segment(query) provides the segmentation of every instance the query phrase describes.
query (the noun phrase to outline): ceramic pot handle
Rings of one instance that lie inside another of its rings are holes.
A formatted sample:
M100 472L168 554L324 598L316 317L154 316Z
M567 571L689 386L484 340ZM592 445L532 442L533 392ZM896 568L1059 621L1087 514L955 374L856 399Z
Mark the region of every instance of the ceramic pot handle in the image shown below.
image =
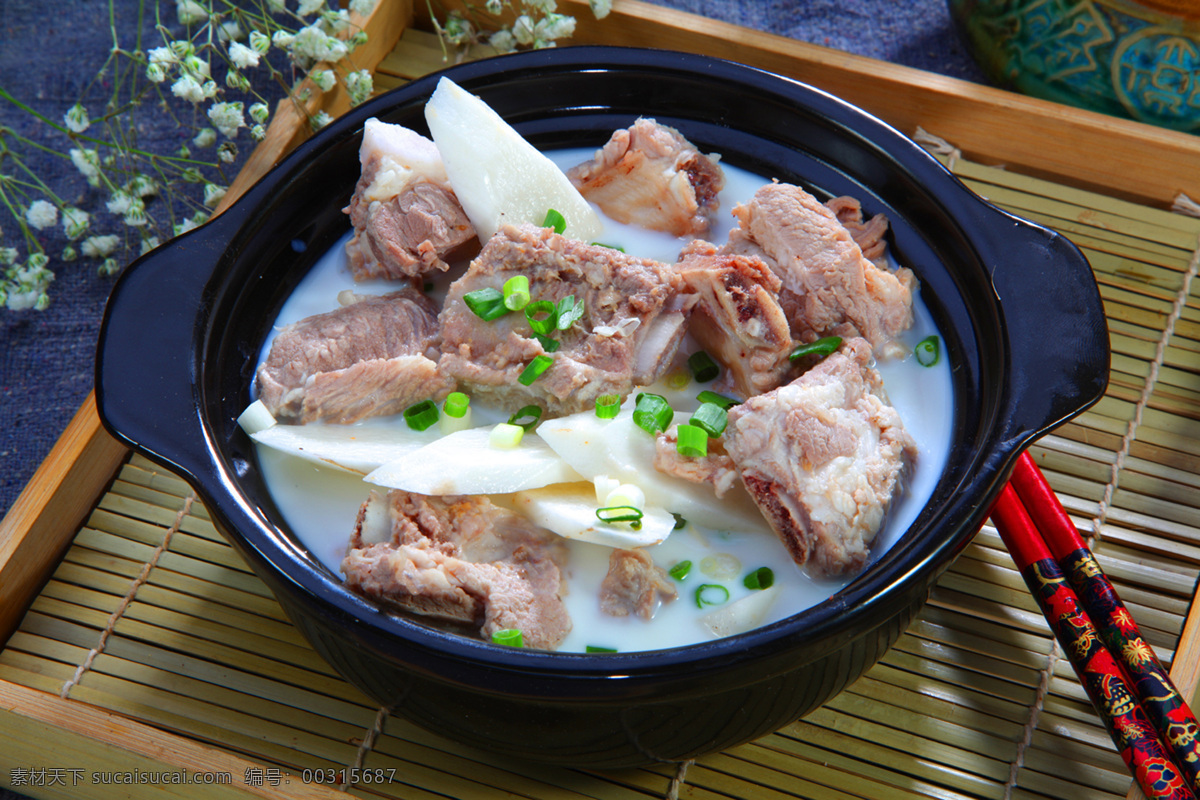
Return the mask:
M1010 438L1028 441L1073 416L1103 396L1108 381L1110 353L1106 317L1092 270L1081 250L1059 233L1004 214L1007 224L984 226L994 240L988 252L1000 254L998 262L992 266L992 287L1003 305L1003 333L1009 343L1004 385L1007 422Z
M236 229L233 216L226 213L152 251L128 266L111 293L105 310L96 359L96 398L102 422L112 435L174 469L195 476L200 459L206 458L196 382L203 351L196 339L210 310L209 283Z

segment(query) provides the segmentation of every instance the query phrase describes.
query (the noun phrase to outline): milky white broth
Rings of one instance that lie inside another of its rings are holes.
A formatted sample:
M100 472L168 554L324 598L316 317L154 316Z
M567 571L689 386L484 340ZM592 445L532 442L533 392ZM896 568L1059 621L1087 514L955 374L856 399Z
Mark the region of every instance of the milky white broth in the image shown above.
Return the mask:
M560 651L582 651L591 646L629 651L667 648L711 640L713 635L699 620L716 607L697 608L695 588L704 583L725 585L732 602L751 593L741 582L746 573L767 565L775 574L774 598L761 624L768 624L820 603L849 581L815 578L796 565L764 520L759 529L748 531L713 531L690 524L648 550L663 569L687 558L694 565L685 581L677 582L678 598L662 605L652 620L612 617L599 612L599 586L608 568L609 547L566 539L570 555L564 572L568 590L565 603L574 625ZM949 364L944 354L933 368L919 366L913 357L877 364L889 397L918 446L918 455L903 496L893 503L885 524L871 544L872 561L894 544L909 527L932 492L950 448L953 404ZM257 451L268 487L292 532L329 569L340 575L340 564L361 503L373 487L359 476L260 446ZM285 303L275 322L276 328L338 307L337 294L347 288L366 295L393 290L396 285L383 280L354 282L347 267L344 248L349 233L318 261ZM667 235L605 220L603 243L623 247L627 253L674 263L683 241ZM729 209L748 200L765 179L723 164L726 180L715 230L706 238L717 243L725 241L734 221ZM937 330L919 296L914 299L915 326L901 338L909 347ZM741 565L730 578L713 578L699 569L706 556L733 555ZM515 409L489 410L472 400L472 425L482 425L505 420ZM593 157L594 149L574 149L549 154L564 169ZM693 396L706 386L692 382L682 394L668 391L679 422L691 414L675 398ZM400 415L366 420L359 426L406 425ZM269 337L260 354L264 360L271 346ZM695 349L686 339L681 354Z

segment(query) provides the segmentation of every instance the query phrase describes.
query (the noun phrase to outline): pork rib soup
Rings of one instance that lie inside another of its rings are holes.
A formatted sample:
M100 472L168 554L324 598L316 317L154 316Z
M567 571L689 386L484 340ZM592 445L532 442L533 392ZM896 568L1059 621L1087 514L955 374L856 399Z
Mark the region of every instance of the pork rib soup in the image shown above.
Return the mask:
M842 588L904 533L930 496L949 450L953 406L949 363L914 276L887 253L887 219L864 214L855 198L819 199L801 188L722 164L672 129L641 118L596 149L537 153L481 102L444 80L426 108L433 139L374 120L367 122L346 238L324 255L285 303L263 348L251 405L241 422L255 440L269 488L294 535L350 588L396 612L498 643L558 651L622 652L678 647L745 631L803 612Z

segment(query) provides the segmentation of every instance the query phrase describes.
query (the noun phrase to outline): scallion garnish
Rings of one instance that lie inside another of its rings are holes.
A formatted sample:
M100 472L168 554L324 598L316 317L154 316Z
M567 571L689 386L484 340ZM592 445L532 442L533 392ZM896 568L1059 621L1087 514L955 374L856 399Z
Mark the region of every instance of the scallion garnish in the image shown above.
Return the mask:
M485 321L492 321L508 313L509 309L505 306L503 292L492 287L488 287L463 294L463 300L471 311Z
M747 574L743 580L744 586L749 589L754 590L766 589L772 586L774 581L774 574L770 567L762 567Z
M705 402L693 414L689 420L690 424L701 428L711 437L720 437L723 433L727 426L728 414L725 408L715 403Z
M610 419L617 416L620 410L621 401L619 395L612 394L598 396L595 401L595 412L597 417L603 419Z
M730 595L728 590L725 586L717 584L701 584L695 591L695 600L698 608L703 608L708 605L718 605L725 602L729 599Z
M692 375L697 382L704 383L714 380L720 374L720 368L707 352L701 350L690 355L687 362Z
M540 406L534 405L528 405L523 407L508 419L507 424L519 426L527 432L535 427L540 420L544 410Z
M424 431L438 422L439 414L436 404L428 399L410 406L403 411L403 416L408 426L413 430Z
M593 645L586 645L585 652L592 653L614 653L618 652L618 649L609 647Z
M469 408L470 397L464 393L455 391L446 396L443 406L443 412L450 417L461 418L466 414Z
M616 250L623 253L626 252L624 248L620 246L607 244L599 241L596 241L589 243L595 246L606 247L604 248Z
M530 301L530 293L528 276L523 275L514 275L504 282L502 293L504 305L507 309L515 311L523 309Z
M583 300L576 300L575 295L569 295L559 300L555 307L555 314L556 326L558 330L567 330L582 317L585 309Z
M660 395L649 393L642 393L638 395L633 413L633 421L644 430L653 435L667 428L673 418L673 410L665 398Z
M533 382L550 368L553 363L553 359L550 355L541 354L536 356L525 368L518 377L518 382L525 386L530 386Z
M920 341L914 348L914 355L919 365L926 367L932 367L938 362L940 355L940 346L938 337L935 335L931 335Z
M538 333L534 333L533 338L537 340L542 346L544 351L547 353L554 353L560 348L561 344L558 340L553 339L548 336Z
M506 423L499 423L493 427L489 434L489 446L495 449L504 450L510 450L516 448L522 440L525 429L517 425Z
M683 528L687 525L687 520L682 515L677 512L670 512L675 520L673 530L679 530Z
M742 401L708 390L700 392L697 396L697 400L702 403L711 403L719 406L727 410L733 406L739 405Z
M677 581L683 581L689 574L693 563L689 560L683 560L673 565L668 571L670 577Z
M520 629L502 629L494 632L492 636L493 644L515 647L523 647L523 637Z
M565 231L566 225L565 219L561 213L552 208L548 210L541 227L553 228L556 233L561 234Z
M707 456L708 433L701 427L689 424L682 424L677 427L677 452L685 457L692 458L700 458Z
M557 317L554 303L544 300L527 303L524 309L526 319L534 333L547 336L554 330Z
M640 509L626 505L619 505L615 506L609 506L597 509L596 515L599 520L610 523L621 522L630 522L631 526L636 528L640 527L643 513Z
M836 351L842 342L842 338L835 336L829 336L817 340L811 343L797 346L789 355L789 359L793 361L805 356L812 355L824 357L829 355Z

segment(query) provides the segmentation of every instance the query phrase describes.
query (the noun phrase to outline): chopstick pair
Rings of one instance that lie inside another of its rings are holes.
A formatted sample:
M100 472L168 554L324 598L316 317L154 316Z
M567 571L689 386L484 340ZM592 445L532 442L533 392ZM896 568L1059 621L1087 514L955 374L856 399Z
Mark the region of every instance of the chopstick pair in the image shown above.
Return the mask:
M1021 454L1009 482L994 504L990 516L1136 781L1149 799L1195 800L1200 792L1200 743L1195 718L1136 625L1028 452Z

